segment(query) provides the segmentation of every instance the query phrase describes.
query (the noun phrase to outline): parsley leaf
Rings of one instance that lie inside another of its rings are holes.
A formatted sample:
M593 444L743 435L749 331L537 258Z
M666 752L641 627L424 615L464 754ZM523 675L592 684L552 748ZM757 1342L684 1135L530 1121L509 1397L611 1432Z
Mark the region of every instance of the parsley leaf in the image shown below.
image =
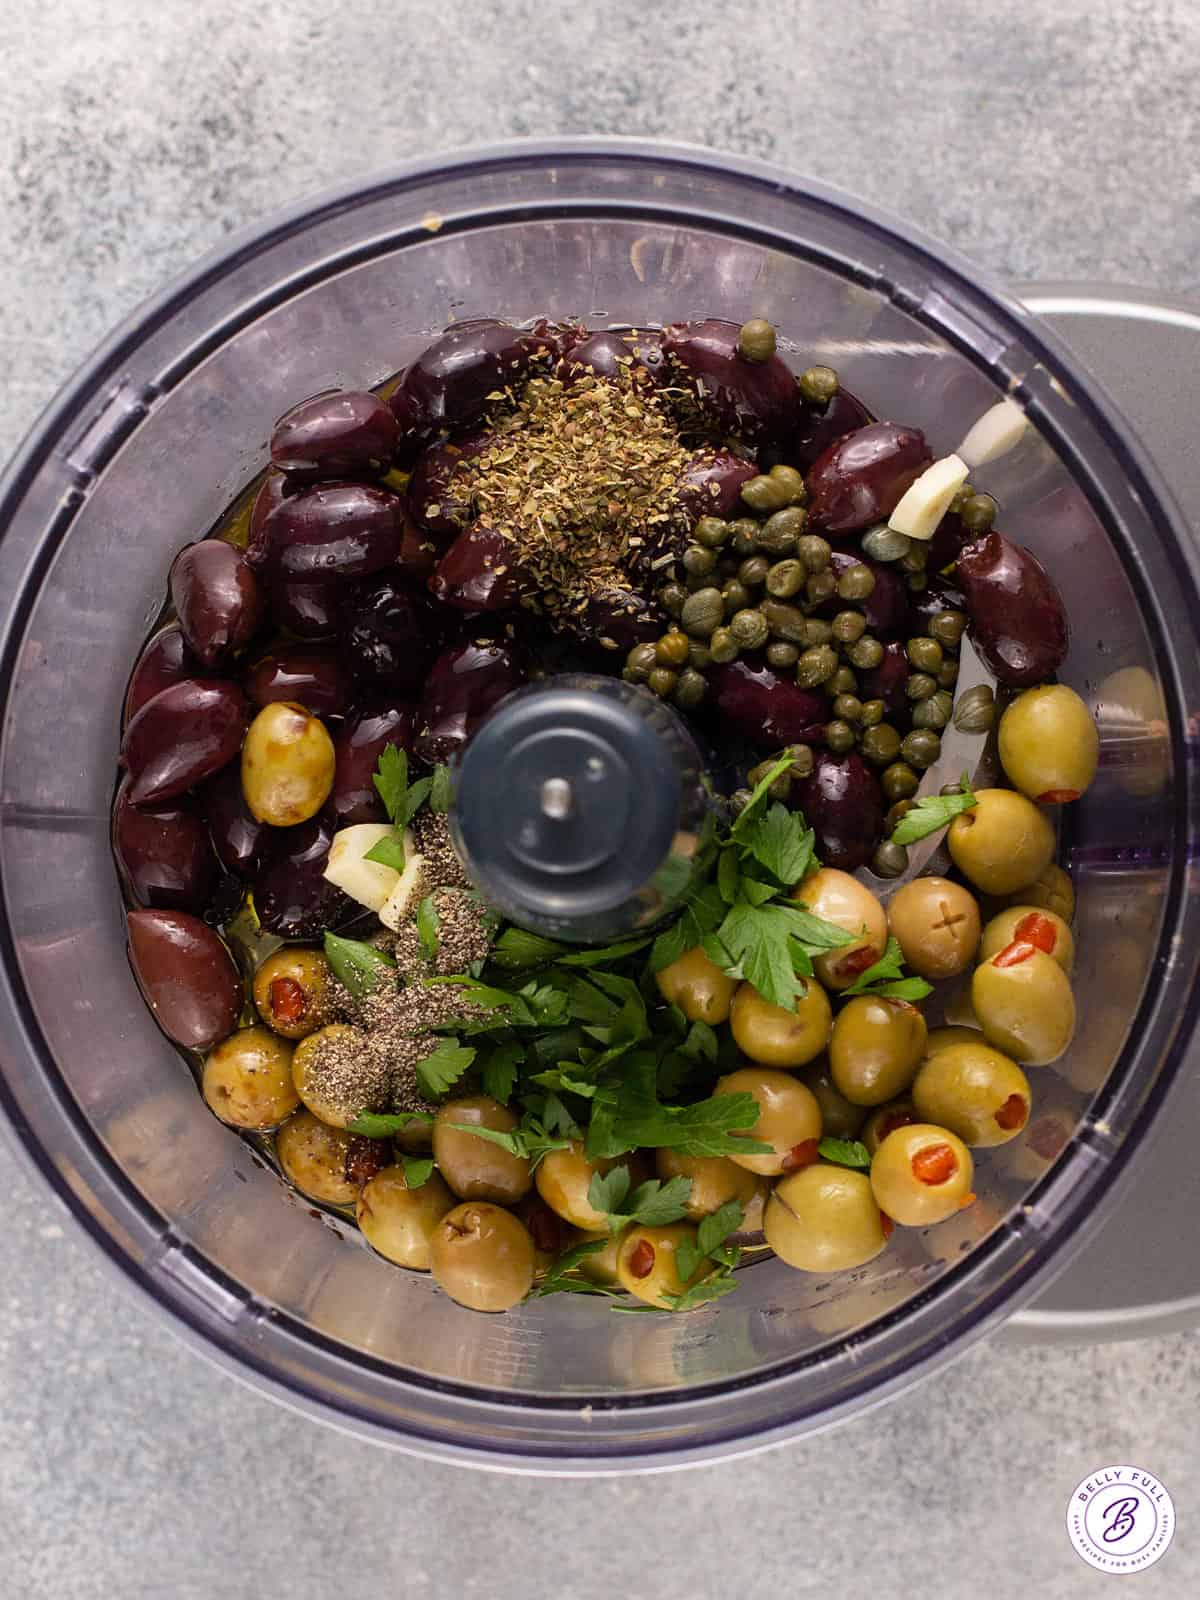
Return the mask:
M739 842L753 857L782 883L789 888L801 881L813 865L815 832L806 826L802 817L776 802L751 826L744 830Z
M531 1160L534 1166L550 1151L567 1148L570 1140L551 1134L535 1117L527 1116L518 1127L510 1132L486 1128L475 1124L447 1124L451 1128L471 1134L497 1145L516 1157Z
M439 920L435 902L435 895L431 893L421 900L418 907L415 920L416 929L421 948L427 959L431 961L436 957L439 943Z
M752 791L750 799L730 828L730 838L737 840L751 828L765 809L771 787L780 776L792 767L794 759L790 752L779 758Z
M585 1148L590 1158L618 1156L636 1148L673 1148L688 1156L769 1153L771 1147L744 1136L758 1118L758 1104L750 1094L714 1096L687 1106L662 1105L657 1097L657 1063L654 1054L643 1050L625 1058L618 1078L598 1085L593 1101ZM734 1130L742 1130L742 1136L734 1137Z
M389 867L398 872L404 872L406 861L402 833L394 830L389 834L384 836L364 854L364 859Z
M964 771L960 783L960 792L956 794L923 797L899 822L891 835L892 842L909 845L943 828L957 816L977 806L977 798L970 785L968 774Z
M680 1276L685 1282L693 1276L705 1258L712 1257L728 1236L740 1228L744 1218L743 1206L737 1201L732 1199L699 1223L696 1241L685 1239L676 1248L676 1263Z
M740 876L740 868L736 851L727 849L722 851L718 859L717 887L725 904L732 905L737 901Z
M481 1066L481 1077L484 1093L503 1104L507 1104L513 1092L519 1067L525 1056L525 1049L518 1041L507 1041L494 1046L483 1060Z
M381 752L373 778L374 785L393 825L402 814L408 786L408 761L406 752L394 744L387 744Z
M490 953L490 959L498 966L507 970L519 970L552 962L568 950L567 946L515 926L509 926L497 939Z
M766 1001L792 1010L799 985L790 946L791 931L784 908L776 905L753 906L743 901L733 906L722 923L718 937L746 978Z
M627 1168L618 1165L607 1174L594 1174L589 1185L588 1200L594 1209L607 1214L610 1230L615 1231L632 1223L648 1226L662 1226L679 1220L686 1215L686 1204L691 1192L692 1180L681 1175L666 1181L648 1180L630 1192L630 1175Z
M442 1040L431 1054L415 1065L415 1074L421 1093L428 1099L434 1099L446 1094L453 1084L458 1081L475 1059L476 1052L474 1048L461 1045L457 1038L449 1037Z
M434 1114L423 1112L381 1113L362 1111L347 1126L347 1132L373 1138L389 1138L416 1122L432 1124Z
M589 1293L610 1296L622 1292L582 1278L574 1278L570 1276L583 1260L605 1248L605 1240L584 1241L566 1250L551 1264L545 1276L532 1292L534 1298L557 1292Z
M395 961L382 951L364 942L349 939L327 932L324 937L324 953L335 976L353 998L360 999L374 990L388 976L395 973Z
M429 794L429 803L431 811L440 814L448 813L452 798L452 786L450 770L446 764L440 764L434 769Z
M887 997L915 1001L931 993L932 986L920 977L904 978L903 973L903 956L899 945L894 937L889 937L883 956L861 974L843 993L848 997L868 992Z
M720 1298L736 1289L737 1285L727 1269L723 1269L699 1281L676 1296L664 1296L672 1313L686 1312Z
M405 1175L406 1185L409 1190L421 1187L430 1177L434 1168L434 1162L432 1158L415 1157L401 1154L401 1161Z
M865 1170L871 1167L871 1157L865 1145L857 1141L825 1137L820 1140L818 1148L820 1157L832 1163L852 1168Z
M688 899L677 922L656 938L650 954L650 971L656 973L673 963L689 950L701 944L706 934L712 933L719 925L727 909L717 885L709 883L703 886Z

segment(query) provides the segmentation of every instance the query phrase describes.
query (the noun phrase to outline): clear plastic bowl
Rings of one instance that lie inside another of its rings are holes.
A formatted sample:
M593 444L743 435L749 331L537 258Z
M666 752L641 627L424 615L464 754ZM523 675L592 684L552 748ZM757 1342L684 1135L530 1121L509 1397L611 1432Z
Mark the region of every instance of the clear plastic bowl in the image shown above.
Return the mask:
M1187 720L1199 710L1196 555L1130 430L1047 330L962 263L848 197L751 162L622 140L509 146L412 166L296 207L232 241L136 314L76 375L33 430L0 493L3 722L0 858L5 909L0 986L0 1096L20 1147L102 1250L170 1324L229 1371L325 1420L412 1451L531 1471L607 1472L717 1458L825 1425L915 1381L1026 1301L1097 1221L1166 1094L1194 1020L1198 906L1188 875L1197 832L1195 742ZM1074 1131L1057 1161L1037 1154L1028 1138L979 1162L979 1206L929 1234L899 1229L887 1253L863 1270L828 1282L763 1262L719 1305L684 1317L618 1316L590 1298L558 1295L497 1318L458 1309L424 1277L390 1267L290 1193L244 1142L204 1112L191 1077L142 1004L128 970L107 826L122 692L133 655L159 605L170 555L203 532L262 464L271 420L297 398L334 384L377 384L449 318L497 314L519 320L547 313L629 324L699 316L770 317L803 361L828 360L877 412L923 426L937 452L953 448L972 420L1001 394L1014 395L1035 426L1018 453L975 475L1001 499L1005 529L1036 550L1064 590L1075 632L1065 676L1096 707L1103 730L1101 777L1072 817L1081 1028L1065 1066L1036 1072L1037 1104Z

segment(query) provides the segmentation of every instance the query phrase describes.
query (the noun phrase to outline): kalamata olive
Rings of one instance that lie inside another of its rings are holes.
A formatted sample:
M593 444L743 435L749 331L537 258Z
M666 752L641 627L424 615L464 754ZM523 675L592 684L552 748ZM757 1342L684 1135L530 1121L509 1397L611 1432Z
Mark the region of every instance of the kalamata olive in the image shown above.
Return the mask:
M230 765L204 786L201 800L213 847L223 869L243 879L252 878L258 869L271 828L256 820L245 803L239 765Z
M578 321L538 318L529 331L535 343L534 352L535 357L561 358L590 336L588 328Z
M869 630L873 635L883 638L905 632L909 629L911 618L910 594L900 574L892 565L871 560L859 554L835 549L830 554L830 566L836 578L840 578L853 567L866 567L875 580L871 593L856 603L860 605ZM825 615L836 615L845 602L834 595L822 609Z
M157 908L199 911L206 902L214 874L215 865L204 824L185 801L174 801L153 809L136 808L128 798L129 780L125 779L118 794L113 813L113 850L119 867L128 884L131 896L141 905Z
M873 418L858 399L847 390L840 388L824 407L802 406L799 424L788 451L788 459L805 471L839 438L868 425Z
M429 670L419 707L414 754L430 765L447 760L452 754L466 744L496 704L525 679L510 650L499 645L464 642L445 649Z
M941 519L930 542L927 565L931 572L940 572L954 562L961 550L978 536L967 528L956 512L949 511Z
M431 431L419 413L419 409L413 397L404 387L405 373L401 373L396 380L387 399L387 403L397 424L397 437L396 460L398 465L411 465L417 454L428 441Z
M386 811L372 780L383 748L392 743L407 752L412 744L414 725L413 707L399 702L375 706L359 712L343 724L335 740L335 776L331 802L339 826L387 820Z
M633 591L614 590L593 593L580 619L579 632L585 642L598 642L607 655L612 653L611 646L604 646L604 640L610 640L621 658L637 644L656 641L665 632L668 625L666 615L658 605Z
M458 610L472 612L511 610L522 596L533 591L533 583L519 563L515 549L506 537L482 523L476 523L460 533L442 557L428 584L429 591L441 602Z
M319 394L292 407L277 421L271 437L270 449L273 465L294 476L327 479L386 471L394 455L400 434L397 422L386 402L369 391L343 390Z
M868 766L854 753L835 758L826 752L818 752L813 774L793 787L793 799L817 835L817 852L824 864L851 872L869 860L882 830L884 804L879 782Z
M1065 606L1057 586L1034 555L995 531L967 545L959 554L956 571L966 601L972 639L983 662L1002 683L1012 687L1030 687L1047 679L1062 665L1069 645L1069 629Z
M340 602L344 591L341 586L333 583L311 583L276 580L269 583L267 589L267 604L272 621L281 628L308 641L329 639L337 630Z
M878 665L858 672L859 696L863 701L882 700L887 714L895 714L905 709L908 702L905 688L910 670L903 641L891 640L883 645L883 655Z
M415 689L423 680L427 670L443 640L443 622L429 598L405 585L396 575L386 573L348 589L342 607L340 640L349 668L355 677L378 688L403 692Z
M564 382L571 383L585 371L611 381L627 375L642 383L659 381L664 364L661 335L656 332L629 332L624 334L613 330L603 330L592 334L572 346L559 363L557 373Z
M307 647L283 647L260 659L250 670L245 679L245 689L251 703L260 708L272 702L284 700L297 702L316 715L323 717L340 715L345 709L350 689L348 673L339 655L332 650Z
M280 828L295 826L312 818L324 805L332 789L335 763L333 743L322 721L296 702L272 701L256 714L247 732L241 754L241 781L247 805L257 820Z
M694 520L707 515L724 519L736 515L741 505L741 487L759 474L756 465L726 450L699 451L684 470L678 491L678 498L685 513Z
M163 689L195 674L198 667L177 624L172 624L156 632L143 649L135 666L127 689L124 710L124 720L127 724L146 703Z
M165 688L143 706L126 728L121 747L121 760L131 777L129 797L134 805L154 805L178 795L226 765L238 752L248 720L248 706L239 685L227 680L184 679Z
M794 681L781 676L765 666L753 666L742 660L713 667L708 674L713 705L727 724L753 743L772 748L790 744L821 742L828 718L828 700L822 693L800 688Z
M234 960L217 934L197 917L182 911L147 909L127 913L128 948L132 969L148 1005L160 1027L178 1046L198 1050L207 1049L233 1032L242 1006L244 989Z
M358 483L336 483L316 486L283 500L270 514L266 522L269 541L268 566L275 578L308 582L343 581L372 574L390 565L399 554L402 504L399 497L382 488Z
M810 526L835 534L855 531L887 518L911 484L933 460L922 431L886 421L862 427L837 439L813 464L807 475Z
M419 526L406 514L403 519L400 549L394 570L407 581L417 585L423 585L436 569L439 556L439 545L434 536Z
M966 612L966 597L958 586L935 572L930 577L925 589L910 595L911 623L913 630L921 634L929 634L931 622L938 614L947 611Z
M540 342L530 333L493 319L477 319L451 327L427 347L408 368L400 388L415 405L416 414L426 426L456 427L474 420L481 414L490 394L512 386L525 373Z
M673 324L664 330L663 347L670 361L687 375L703 410L721 432L735 433L748 442L783 439L795 431L800 415L800 399L793 374L777 354L762 362L746 360L738 351L740 324L717 319Z
M284 474L272 467L266 474L256 496L251 510L245 559L254 571L260 571L266 566L270 547L270 538L267 526L269 516L287 495L291 486Z
M224 540L206 539L186 547L176 558L170 571L170 593L186 643L203 668L212 670L246 643L253 634L261 617L262 601L256 577L240 552Z
M266 849L264 862L254 882L255 907L264 930L286 939L311 938L344 919L350 904L346 896L323 877L334 827L326 815L320 815L296 827L272 832Z
M428 532L445 536L455 536L471 519L470 501L461 490L451 487L453 475L462 463L481 454L495 442L495 434L484 432L472 436L433 445L422 453L416 464L407 489L407 508L414 521Z

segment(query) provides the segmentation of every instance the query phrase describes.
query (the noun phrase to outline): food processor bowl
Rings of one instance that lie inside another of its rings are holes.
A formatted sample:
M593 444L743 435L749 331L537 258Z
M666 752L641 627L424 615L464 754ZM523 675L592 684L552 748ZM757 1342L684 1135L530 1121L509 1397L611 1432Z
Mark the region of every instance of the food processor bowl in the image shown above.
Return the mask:
M100 1248L169 1324L228 1371L314 1415L419 1454L522 1471L600 1472L679 1465L744 1451L833 1422L916 1381L1030 1298L1112 1204L1167 1097L1194 1021L1200 907L1190 877L1197 833L1195 718L1200 711L1196 554L1137 440L1048 329L951 255L844 195L754 162L633 141L510 145L408 166L296 206L231 241L135 314L73 378L34 428L0 490L2 631L0 1098L17 1145ZM172 553L205 532L263 464L271 422L297 399L336 384L378 385L450 318L580 316L596 327L701 317L770 318L795 364L830 363L878 414L921 426L942 455L997 398L1012 396L1032 423L1019 450L972 476L1002 504L1001 528L1037 553L1064 592L1074 630L1064 677L1095 708L1102 734L1100 777L1069 818L1062 848L1077 889L1079 1035L1063 1062L1033 1071L1035 1110L1029 1135L978 1163L978 1204L935 1230L898 1229L888 1251L860 1271L824 1280L766 1260L742 1270L737 1293L688 1316L623 1316L587 1296L555 1295L490 1318L457 1307L425 1276L390 1267L334 1216L313 1210L244 1141L205 1112L186 1064L157 1029L130 975L108 827L122 694L133 657L159 607ZM1051 1114L1061 1136L1034 1137Z

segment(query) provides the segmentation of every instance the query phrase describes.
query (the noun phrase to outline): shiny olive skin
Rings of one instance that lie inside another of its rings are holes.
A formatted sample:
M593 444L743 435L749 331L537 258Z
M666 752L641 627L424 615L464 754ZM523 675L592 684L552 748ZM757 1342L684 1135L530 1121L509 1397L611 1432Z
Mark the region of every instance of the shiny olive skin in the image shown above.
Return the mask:
M322 1083L323 1072L321 1062L322 1051L339 1039L355 1042L361 1038L359 1030L345 1024L331 1023L298 1040L294 1047L291 1066L293 1084L300 1099L308 1110L329 1126L344 1129L364 1109L379 1110L379 1105L348 1109L331 1099Z
M887 939L887 914L877 897L854 877L835 868L823 867L802 881L792 892L792 897L819 918L855 936L853 942L816 957L814 961L816 976L827 989L838 991L846 988L883 955Z
M321 719L310 715L302 705L277 700L260 710L247 731L241 758L241 782L247 806L257 821L281 828L295 826L312 818L323 806L333 785L335 757L332 740Z
M169 801L157 808L137 808L128 799L128 778L119 789L113 812L112 839L115 858L133 899L141 906L198 912L206 905L216 866L204 822L185 800Z
M486 1200L513 1205L531 1190L534 1180L529 1159L516 1156L495 1144L452 1125L462 1124L511 1133L519 1124L519 1116L493 1098L480 1094L447 1101L437 1111L433 1131L433 1152L439 1171L456 1195L465 1200Z
M186 547L172 563L169 581L170 593L187 645L204 670L214 670L241 648L253 636L262 614L262 597L256 576L240 552L223 539L206 539Z
M1040 804L1062 803L1077 799L1091 784L1098 765L1099 735L1095 720L1080 696L1063 683L1027 689L1008 705L1001 717L998 732L998 752L1002 766L1014 788Z
M358 1193L356 1204L356 1221L364 1236L373 1249L388 1260L409 1270L430 1271L432 1263L432 1238L438 1224L459 1203L435 1170L417 1188L409 1188L403 1165L386 1166L367 1182Z
M678 1006L690 1022L703 1021L713 1027L728 1020L737 981L727 976L697 945L656 974L655 980L660 993L668 1003Z
M193 1050L206 1050L233 1031L242 1007L244 987L235 962L218 935L195 916L185 912L145 909L127 913L128 950L132 969L148 1005L160 1027L177 1044Z
M711 703L728 728L755 744L775 749L789 744L822 742L829 714L827 697L815 691L804 689L766 666L739 660L714 667L707 672Z
M872 420L870 413L852 393L842 387L823 408L806 404L802 406L799 425L788 448L787 458L806 472L835 441L870 424Z
M383 750L391 743L406 751L412 746L415 712L410 705L397 701L380 703L364 709L347 719L338 730L335 739L335 772L331 804L339 826L387 820L386 810L372 779Z
M419 705L413 753L430 766L447 760L467 743L498 702L525 680L512 652L501 645L464 642L445 649L430 668Z
M978 966L972 979L971 996L973 1008L989 1044L1018 1061L1033 1065L1046 1065L1062 1056L1075 1032L1076 1008L1070 982L1060 965L1051 956L1029 945L1011 946Z
M599 1232L587 1234L577 1243L592 1242L600 1244L601 1248L581 1258L579 1265L580 1272L592 1282L611 1287L618 1286L618 1263L621 1245L626 1230L619 1230L615 1233Z
M1007 789L985 789L977 791L977 805L955 817L946 833L946 843L955 865L974 886L989 895L1006 895L1038 877L1051 862L1055 848L1055 833L1044 813L1027 798Z
M359 483L322 484L285 498L268 516L265 531L268 542L267 569L276 580L311 582L342 582L371 575L391 565L398 556L402 522L402 501L388 490Z
M533 583L520 564L514 546L504 535L477 521L460 533L442 556L428 584L429 591L440 603L465 612L491 612L511 609L534 588Z
M870 1181L879 1208L900 1225L919 1227L939 1223L974 1200L972 1189L974 1166L969 1150L955 1134L940 1126L918 1122L895 1130L884 1139L871 1162Z
M974 960L980 937L980 912L974 897L960 885L941 877L923 876L903 885L890 900L887 914L890 930L900 946L906 964L918 975L935 981L958 975Z
M877 777L856 753L837 758L825 752L818 752L812 775L793 786L792 803L802 812L817 835L817 852L826 865L849 871L867 863L882 832L884 809L883 793Z
M369 391L341 390L316 395L288 409L275 425L270 442L271 463L296 478L338 478L386 471L396 451L399 431L395 417L385 401Z
M213 848L224 871L246 879L254 877L261 863L270 833L268 826L255 818L247 807L242 788L240 767L232 764L205 784L201 792L201 801Z
M1015 941L1029 942L1052 957L1069 976L1073 968L1075 948L1071 929L1061 916L1047 908L1028 905L1015 905L1006 908L990 920L984 929L979 947L978 958L981 962L989 960Z
M516 383L525 373L541 342L532 334L493 319L474 319L450 327L424 350L409 367L397 393L403 393L412 404L417 418L425 427L458 427L479 419L490 394Z
M748 444L785 439L794 434L800 418L800 400L793 373L777 354L762 362L750 362L737 351L741 325L716 318L670 325L664 330L663 348L671 365L682 371L705 414L721 432L733 434Z
M821 1113L823 1134L829 1137L845 1139L855 1138L867 1115L866 1108L847 1100L834 1083L827 1061L820 1059L802 1070L798 1075L802 1083L811 1090L818 1103Z
M349 1174L349 1162L353 1137L344 1130L330 1127L306 1109L298 1111L277 1130L274 1141L276 1155L283 1173L294 1186L309 1197L329 1205L348 1205L354 1202L360 1186Z
M744 1214L740 1228L729 1236L728 1243L755 1250L765 1249L763 1230L766 1207L773 1187L769 1177L757 1176L754 1190L744 1207Z
M738 1046L751 1060L771 1067L792 1068L802 1066L819 1055L829 1041L832 1021L831 1007L824 989L816 980L808 979L803 994L797 994L794 1011L769 1003L747 981L740 984L734 996L730 1014L731 1031Z
M676 492L682 509L693 520L708 516L726 519L736 516L741 506L741 487L759 472L754 463L727 450L699 451L685 469Z
M923 1063L911 1087L912 1100L920 1120L948 1128L970 1147L985 1148L1005 1144L1025 1130L1033 1095L1027 1077L1013 1060L979 1040L945 1046Z
M636 1188L649 1174L648 1161L638 1153L614 1159L586 1157L582 1142L575 1140L568 1148L549 1152L538 1165L534 1178L539 1195L552 1211L567 1222L588 1232L599 1232L607 1226L607 1216L593 1207L587 1197L592 1177L606 1174L619 1164L630 1171L630 1189Z
M980 1029L962 1024L946 1024L933 1029L928 1032L923 1060L927 1060L940 1050L961 1043L984 1043Z
M262 864L253 882L255 906L263 930L289 940L318 938L327 928L335 928L344 920L351 903L345 895L323 877L334 827L326 816L320 815L299 826L272 834L265 848Z
M329 583L274 580L267 583L266 591L268 611L272 621L279 627L306 641L328 640L337 632L343 591L339 585Z
M602 642L609 639L619 652L625 654L638 643L654 642L667 630L667 618L657 603L632 592L598 590L592 595L580 619L578 631L582 642L598 650L606 660L612 660L612 651Z
M737 1134L770 1145L771 1152L729 1156L730 1160L752 1173L773 1177L816 1159L816 1145L822 1136L821 1109L812 1091L789 1072L750 1065L718 1079L713 1091L714 1095L751 1094L757 1102L758 1114L753 1124Z
M409 515L424 530L436 536L436 542L441 545L458 534L471 519L470 502L463 490L452 486L454 475L462 464L485 452L496 442L496 434L485 432L435 444L420 454L408 485L406 502Z
M1009 906L1019 905L1030 908L1044 908L1052 911L1069 925L1073 920L1075 905L1075 895L1069 874L1052 862L1035 878L1004 897L1005 904Z
M655 1152L656 1174L664 1183L676 1177L682 1177L690 1180L691 1188L686 1204L687 1219L696 1223L731 1201L739 1203L745 1212L757 1190L759 1181L756 1176L727 1157L701 1157L684 1155L677 1151L663 1148Z
M812 528L834 534L851 533L888 518L906 491L933 459L922 431L889 422L877 422L839 437L810 467L806 479L809 495L809 518Z
M438 563L439 547L435 538L406 515L403 520L400 549L394 570L407 582L417 586L424 586L435 571Z
M140 709L126 727L121 746L121 761L130 774L129 800L135 805L157 805L180 794L221 769L238 754L248 719L248 706L240 686L227 680L183 679L163 689Z
M816 1273L838 1272L860 1267L880 1254L887 1242L884 1219L865 1173L820 1162L783 1178L775 1186L767 1205L764 1228L766 1241L778 1257L793 1268Z
M431 1268L435 1281L453 1300L475 1311L496 1312L507 1310L525 1298L533 1284L535 1268L535 1249L529 1230L511 1213L494 1204L474 1201L459 1205L442 1217L433 1231L430 1242Z
M550 1209L536 1192L530 1192L514 1207L514 1213L528 1230L534 1243L535 1261L535 1277L540 1279L555 1261L576 1239L577 1230Z
M289 481L283 473L271 467L267 472L257 493L251 509L246 547L244 553L246 561L256 573L262 573L268 562L271 543L268 522L270 515L283 500L297 489L297 485Z
M123 724L127 724L145 704L163 689L195 675L199 667L177 624L170 624L155 633L139 655L128 684L124 705Z
M261 1019L277 1033L292 1040L303 1038L329 1023L332 1012L331 975L327 959L319 951L285 947L266 958L256 971L253 983L253 998Z
M1069 627L1065 606L1058 588L1033 554L996 532L991 532L967 545L958 556L956 571L970 619L970 634L980 658L998 680L1009 687L1026 688L1042 682L1059 670L1069 646Z
M341 606L339 637L342 654L352 674L378 692L413 694L420 687L443 641L444 623L432 601L389 572L350 587Z
M863 1124L858 1136L873 1158L884 1138L898 1127L914 1124L919 1120L911 1098L903 1096L887 1102L871 1110Z
M587 372L609 380L632 378L639 383L658 382L663 374L664 361L661 335L655 332L620 333L614 330L601 330L571 344L559 363L558 376L568 384Z
M865 566L874 578L875 584L870 594L857 603L866 619L868 632L873 636L884 639L909 632L912 626L910 593L897 568L892 564L873 561L858 551L835 550L831 552L829 566L835 577L840 578L852 567ZM845 601L834 595L821 609L821 614L832 616L845 607Z
M908 706L906 686L910 672L904 642L894 639L883 642L883 655L877 667L860 670L857 674L859 697L864 701L881 700L888 715L893 716L905 711Z
M206 1057L202 1077L202 1097L217 1116L231 1126L249 1130L265 1130L277 1126L296 1110L299 1102L291 1074L292 1050L279 1036L260 1026L240 1029L213 1048Z
M919 1010L907 1002L875 995L861 995L849 1000L835 1020L829 1047L830 1070L835 1086L852 1104L875 1106L897 1097L910 1086L925 1050L927 1027Z
M711 1263L702 1262L690 1279L682 1279L678 1269L675 1252L684 1240L696 1242L696 1228L688 1222L656 1227L633 1226L623 1234L617 1256L617 1277L621 1287L644 1303L671 1310L669 1297L677 1296L711 1269Z
M302 646L284 646L261 658L251 667L244 680L246 694L252 704L260 708L277 701L296 702L317 717L339 716L345 711L350 692L349 676L340 657L334 650Z

